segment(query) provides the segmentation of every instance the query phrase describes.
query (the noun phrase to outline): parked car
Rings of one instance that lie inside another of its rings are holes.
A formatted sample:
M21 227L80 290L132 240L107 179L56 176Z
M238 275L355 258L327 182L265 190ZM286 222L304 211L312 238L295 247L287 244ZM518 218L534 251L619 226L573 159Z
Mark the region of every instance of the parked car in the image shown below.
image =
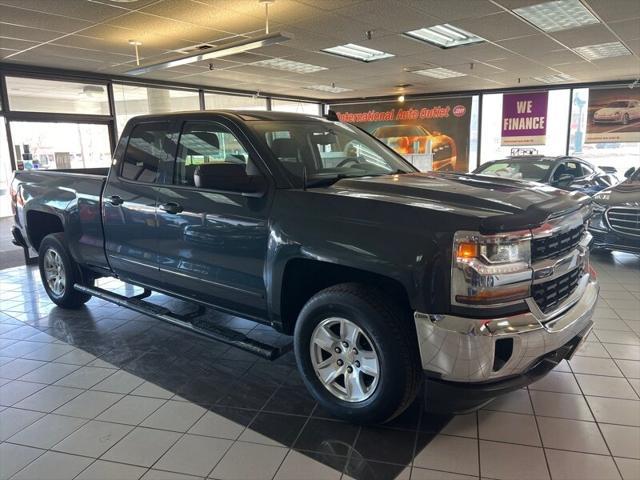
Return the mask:
M572 191L576 190L592 195L599 191L612 185L613 178L599 168L579 158L563 156L554 157L538 155L509 157L505 159L492 161L483 164L474 171L475 174L484 175L543 183L565 190Z
M599 167L603 172L607 174L610 180L611 184L611 185L615 185L621 181L621 176L618 171L617 168L610 166L604 166L600 165Z
M450 171L455 170L457 155L456 145L452 138L437 131L430 132L420 125L410 125L402 124L398 125L382 126L373 131L373 135L382 141L401 155L414 154L422 154L429 153L429 141L431 144L431 152L433 156L432 167L433 171L443 170Z
M630 169L627 173L628 178L617 185L604 190L594 196L594 216L589 225L589 230L594 238L594 248L606 250L616 250L634 253L640 253L640 167L635 169Z
M609 102L606 106L595 111L593 115L593 123L618 123L626 125L632 120L640 119L640 101L631 99L622 99Z
M287 352L287 347L271 346L197 316L202 307L211 307L265 324L293 337L296 363L307 388L327 412L352 422L386 422L403 412L423 387L430 405L458 411L476 407L505 392L516 390L542 377L564 359L570 358L590 331L598 292L596 276L588 261L591 236L586 230L592 203L587 196L509 179L450 173L420 173L403 158L366 133L341 122L282 112L205 111L137 117L127 122L109 170L100 175L46 171L17 172L11 186L15 241L38 251L41 280L50 299L61 308L79 308L93 296L272 359ZM153 290L196 303L193 315L181 315L144 300ZM115 277L144 290L129 298L95 286L96 277Z

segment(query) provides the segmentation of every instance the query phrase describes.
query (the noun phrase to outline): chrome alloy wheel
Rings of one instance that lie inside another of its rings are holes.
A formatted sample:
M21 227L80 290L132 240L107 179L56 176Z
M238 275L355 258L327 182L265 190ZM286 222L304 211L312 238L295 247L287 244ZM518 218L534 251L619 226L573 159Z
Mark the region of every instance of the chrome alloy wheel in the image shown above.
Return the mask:
M326 389L339 399L352 403L364 401L372 395L377 387L380 374L380 367L378 357L373 344L363 330L354 323L344 318L333 317L324 320L317 325L311 336L310 354L315 373Z
M49 288L57 298L63 296L65 292L65 271L63 262L58 252L51 248L46 250L44 257L44 267L45 279Z

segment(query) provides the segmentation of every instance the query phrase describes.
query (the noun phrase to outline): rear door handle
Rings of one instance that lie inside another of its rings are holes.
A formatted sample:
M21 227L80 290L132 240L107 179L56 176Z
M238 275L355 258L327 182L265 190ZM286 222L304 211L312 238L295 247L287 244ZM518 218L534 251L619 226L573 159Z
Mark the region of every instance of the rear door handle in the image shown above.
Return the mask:
M124 201L120 196L114 195L108 199L108 202L114 206L118 206L123 204L125 202Z
M167 202L169 203L161 204L160 203L159 208L166 213L175 214L181 213L183 211L183 207L181 205L174 202Z

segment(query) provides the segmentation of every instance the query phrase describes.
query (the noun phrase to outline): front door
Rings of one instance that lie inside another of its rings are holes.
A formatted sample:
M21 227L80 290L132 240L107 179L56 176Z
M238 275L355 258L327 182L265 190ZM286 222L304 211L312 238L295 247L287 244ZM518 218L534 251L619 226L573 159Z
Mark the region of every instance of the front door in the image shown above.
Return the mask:
M183 124L178 146L172 186L161 187L158 191L159 262L162 282L167 289L208 302L233 311L260 317L266 312L265 284L263 274L268 242L268 213L271 195L268 187L261 193L247 191L245 183L255 181L264 185L266 178L258 167L257 154L249 148L240 130L221 118L220 121L188 121Z
M172 158L170 122L151 122L136 125L129 134L124 153L120 155L121 161L112 167L103 195L103 219L106 255L111 267L116 274L126 280L153 285L157 282L159 274L158 257L156 248L158 231L156 214L157 188L164 181L163 176L168 163Z

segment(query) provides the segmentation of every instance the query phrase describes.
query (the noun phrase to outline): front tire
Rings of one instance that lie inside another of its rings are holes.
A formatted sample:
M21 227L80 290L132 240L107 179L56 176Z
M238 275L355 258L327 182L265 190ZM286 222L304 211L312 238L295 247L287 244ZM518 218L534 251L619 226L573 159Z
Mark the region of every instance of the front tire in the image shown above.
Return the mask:
M355 423L383 423L389 421L404 411L414 400L421 382L421 369L415 336L415 328L410 320L410 314L396 302L377 289L358 284L341 284L323 290L312 297L303 308L298 318L294 334L294 347L298 367L308 389L321 406L334 416Z
M91 296L74 289L74 284L81 282L81 271L79 266L71 256L65 244L64 233L55 233L45 236L40 245L39 252L39 268L42 282L49 297L55 304L63 308L72 309L77 309L87 302Z

